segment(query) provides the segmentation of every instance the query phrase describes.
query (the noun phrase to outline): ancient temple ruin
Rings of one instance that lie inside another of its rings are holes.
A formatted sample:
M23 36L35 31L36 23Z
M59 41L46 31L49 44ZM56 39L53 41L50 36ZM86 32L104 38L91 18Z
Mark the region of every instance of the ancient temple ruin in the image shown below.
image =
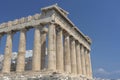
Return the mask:
M42 70L51 71L49 72L63 73L75 75L77 75L82 78L80 79L83 80L92 80L92 71L91 64L90 51L91 39L87 36L82 33L72 22L68 17L67 18L68 13L57 5L53 5L41 9L41 14L36 14L32 16L24 17L20 19L17 19L13 21L9 21L6 23L4 23L0 24L0 37L1 39L3 35L7 34L6 46L5 48L4 55L4 59L2 71L3 74L11 73L10 69L11 65L12 45L12 40L15 33L19 31L20 33L20 39L18 49L18 53L16 69L15 73L21 73L25 72L25 61L26 41L26 33L28 29L35 28L34 35L34 44L33 48L32 65L32 72L41 72ZM45 67L45 57L46 47L47 49L48 60L47 63L47 67Z

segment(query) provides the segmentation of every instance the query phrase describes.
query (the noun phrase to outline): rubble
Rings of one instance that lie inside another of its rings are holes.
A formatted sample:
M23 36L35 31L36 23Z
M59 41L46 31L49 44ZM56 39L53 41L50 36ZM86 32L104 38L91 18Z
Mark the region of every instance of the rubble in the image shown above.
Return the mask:
M72 76L68 74L64 74L56 73L57 74L43 72L42 73L40 72L34 72L36 73L30 72L25 72L24 74L22 73L14 73L16 72L9 74L0 74L0 80L80 80L80 77L78 76Z

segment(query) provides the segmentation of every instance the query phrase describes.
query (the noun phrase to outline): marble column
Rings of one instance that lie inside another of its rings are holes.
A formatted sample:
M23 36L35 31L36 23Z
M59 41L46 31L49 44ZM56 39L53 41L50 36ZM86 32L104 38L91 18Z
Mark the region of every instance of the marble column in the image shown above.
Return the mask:
M81 75L82 74L81 61L80 49L80 45L78 41L76 43L76 54L77 66L77 74Z
M55 30L56 27L54 23L50 23L48 29L48 70L56 71L56 28Z
M85 61L85 50L83 45L81 45L81 57L82 69L82 74L84 78L86 74Z
M58 28L57 33L57 37L56 35L57 40L56 44L57 42L57 46L56 59L56 67L58 72L63 72L64 70L64 66L63 53L63 33L62 29Z
M70 48L71 52L70 50L71 62L71 73L77 74L75 73L77 73L77 69L76 58L76 51L75 44L75 40L72 36L70 43L71 43L70 45L71 47Z
M65 31L64 38L64 68L65 72L71 73L71 66L70 53L70 37L68 33L66 32Z
M88 55L89 67L89 78L92 80L92 71L91 60L90 55L90 51L88 51Z
M32 64L32 70L35 71L40 71L41 69L41 38L40 27L42 26L37 26L36 28L35 26L34 39L34 44L33 51Z
M3 67L2 72L5 73L9 73L11 68L11 64L12 50L12 32L8 32L7 34L7 38L6 43L4 56Z
M41 37L41 69L44 69L45 67L45 60L46 48L46 41L48 29L45 27L42 28Z
M89 78L89 70L88 65L89 67L88 60L88 51L85 47L85 63L86 73L86 77Z
M20 36L19 45L18 54L17 61L16 72L23 72L25 68L25 60L26 46L26 29L22 29L20 32Z

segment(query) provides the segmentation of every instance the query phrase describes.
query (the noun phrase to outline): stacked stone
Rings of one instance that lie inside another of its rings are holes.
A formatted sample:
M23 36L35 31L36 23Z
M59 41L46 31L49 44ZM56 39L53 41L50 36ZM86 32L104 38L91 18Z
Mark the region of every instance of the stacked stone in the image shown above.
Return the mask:
M7 37L5 51L5 55L4 60L2 73L10 73L11 60L12 50L12 37L14 36L15 32L20 31L20 37L18 53L17 64L16 71L17 73L21 73L25 71L25 61L26 41L26 34L27 30L31 28L35 28L34 37L33 55L32 60L32 71L35 72L39 72L45 69L48 71L63 73L69 73L67 74L77 75L81 76L84 79L92 79L92 73L90 55L90 48L91 40L86 36L81 33L71 22L65 15L62 14L66 12L62 10L57 6L56 5L51 7L42 9L42 14L37 14L33 16L29 16L25 18L17 19L13 21L10 21L7 23L0 24L0 35L7 34ZM65 17L66 22L62 23L62 21L56 19L58 19L55 15L61 14L64 19ZM46 68L45 57L46 47L47 49L47 55L48 57L47 66ZM51 14L53 15L52 17ZM48 40L48 45L47 43ZM57 9L57 13L56 11ZM69 27L68 25L69 23ZM67 24L67 28L66 26Z

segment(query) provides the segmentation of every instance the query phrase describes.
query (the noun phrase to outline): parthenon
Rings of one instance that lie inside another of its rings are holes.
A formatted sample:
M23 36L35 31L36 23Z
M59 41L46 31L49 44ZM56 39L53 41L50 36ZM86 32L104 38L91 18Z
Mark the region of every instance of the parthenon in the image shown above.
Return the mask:
M17 19L13 21L9 21L5 23L0 24L0 38L2 38L2 36L6 34L7 36L5 49L4 54L4 58L2 71L3 75L5 73L11 73L10 67L11 67L12 44L12 40L15 33L19 31L20 33L19 43L17 60L16 73L20 73L25 72L25 61L26 41L26 32L30 29L34 28L35 29L34 34L34 38L32 62L32 70L30 71L36 72L43 71L41 70L46 69L46 71L49 71L63 73L69 74L78 75L81 77L81 80L92 80L92 71L90 53L91 49L90 48L91 43L91 39L87 36L82 33L72 22L67 16L68 14L68 12L64 10L57 5L53 5L51 6L45 7L41 9L41 14L36 14L32 16L24 17L20 19ZM45 57L46 47L47 49L47 55L48 55L47 67L45 67Z

